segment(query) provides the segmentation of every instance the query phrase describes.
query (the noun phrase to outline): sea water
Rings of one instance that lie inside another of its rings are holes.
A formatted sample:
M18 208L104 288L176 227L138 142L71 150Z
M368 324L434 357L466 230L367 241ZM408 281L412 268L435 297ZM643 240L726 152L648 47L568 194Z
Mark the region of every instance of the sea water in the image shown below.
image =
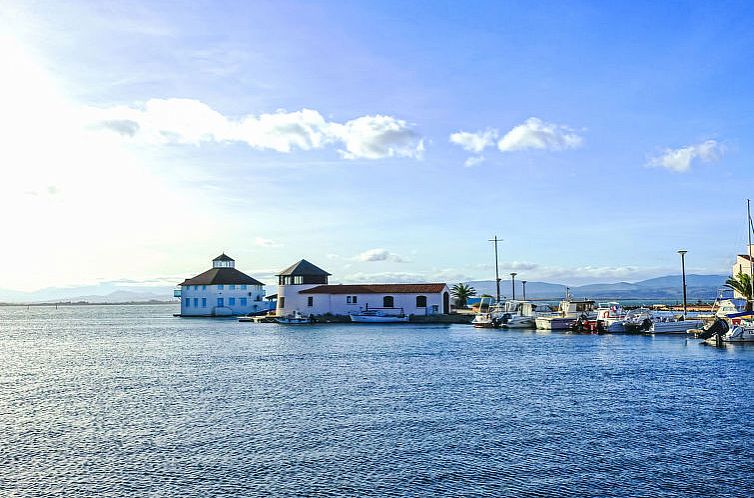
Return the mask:
M754 496L754 348L743 346L716 348L679 336L576 335L556 332L481 330L462 325L330 325L296 326L244 323L233 320L174 318L175 306L0 307L0 496L612 496Z

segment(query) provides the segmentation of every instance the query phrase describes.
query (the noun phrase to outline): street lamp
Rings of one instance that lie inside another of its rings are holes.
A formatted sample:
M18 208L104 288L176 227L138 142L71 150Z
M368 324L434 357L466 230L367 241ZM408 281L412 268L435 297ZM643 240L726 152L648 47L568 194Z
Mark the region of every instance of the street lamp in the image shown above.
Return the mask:
M685 254L689 251L685 250L678 250L677 252L681 255L682 271L683 298L683 307L684 317L686 317L687 311L687 294L685 272Z
M512 299L515 300L515 276L518 274L515 272L510 273L510 274L512 278Z
M526 291L526 285L527 281L523 280L522 281L523 297L524 302L526 299L526 294L525 289Z

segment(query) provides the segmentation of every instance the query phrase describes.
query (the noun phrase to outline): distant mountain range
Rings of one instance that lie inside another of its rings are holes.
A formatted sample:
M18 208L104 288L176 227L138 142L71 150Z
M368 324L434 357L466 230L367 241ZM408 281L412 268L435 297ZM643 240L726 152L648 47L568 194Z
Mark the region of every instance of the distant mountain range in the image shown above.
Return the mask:
M602 299L682 299L682 275L669 275L632 283L627 282L591 284L568 287L574 297ZM724 284L728 276L724 275L692 275L686 275L687 297L688 301L703 300L712 300L716 298L719 290ZM526 282L526 297L534 299L559 299L563 297L566 289L566 285L541 282ZM495 295L495 282L490 280L464 282L477 290L477 295L484 294ZM507 297L511 297L511 280L501 281L501 294ZM521 282L516 280L516 297L522 297L523 288Z
M30 292L14 291L0 288L0 303L39 303L72 302L109 303L128 302L173 301L173 287L163 287L125 286L120 283L106 282L97 285L66 288L52 287Z
M0 289L0 303L30 303L75 302L106 303L126 302L173 301L173 287L168 287L125 285L121 282L105 282L97 285L65 288L53 287L31 292L23 292ZM632 283L626 282L590 284L570 287L573 296L600 299L682 299L681 275L670 275ZM687 292L688 300L713 300L728 277L724 275L692 275L687 275ZM564 284L530 281L526 284L526 294L528 298L541 299L561 299L564 295L566 287ZM477 295L484 294L495 295L495 284L493 280L464 282L477 289ZM510 298L511 292L511 282L501 280L501 294ZM516 297L522 297L522 283L516 280ZM275 289L271 286L267 293L275 293Z

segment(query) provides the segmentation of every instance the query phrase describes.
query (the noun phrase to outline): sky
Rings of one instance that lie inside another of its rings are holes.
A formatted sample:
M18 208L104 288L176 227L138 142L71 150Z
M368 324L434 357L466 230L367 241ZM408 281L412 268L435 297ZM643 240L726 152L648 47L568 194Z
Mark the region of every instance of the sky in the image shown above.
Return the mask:
M754 5L750 2L225 2L62 2L2 0L0 8L0 210L5 221L0 253L0 288L24 290L115 281L153 285L173 284L211 267L211 259L224 251L236 259L238 268L272 285L274 273L303 258L331 272L333 282L459 281L494 279L493 235L498 235L501 273L518 272L518 278L573 284L639 280L680 271L679 249L685 249L688 273L728 273L737 253L746 251L746 205L754 178Z

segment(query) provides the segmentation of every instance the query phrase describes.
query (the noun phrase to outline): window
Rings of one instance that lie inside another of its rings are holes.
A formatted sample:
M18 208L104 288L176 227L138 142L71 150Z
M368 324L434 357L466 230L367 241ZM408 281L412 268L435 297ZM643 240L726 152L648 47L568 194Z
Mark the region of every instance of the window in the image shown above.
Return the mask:
M262 297L261 295L257 295L254 299L254 301L260 302L262 301Z
M348 304L352 304L352 296L347 296L346 299L346 303Z
M314 303L313 298L314 300L313 296L309 296L307 299L307 306L312 307Z
M198 290L198 285L194 285L194 290Z
M391 308L394 307L394 300L393 296L384 296L383 301L383 307L387 308Z
M280 296L279 301L280 308L284 308L285 306L285 297L281 297Z
M224 307L224 299L222 298L217 298L217 307Z
M206 291L207 287L206 285L202 285L202 290L205 291Z
M222 290L224 289L224 285L223 284L219 284L218 286L217 284L217 288L218 290Z
M416 297L416 307L426 307L427 305L427 297L422 295Z
M198 298L194 298L193 302L193 306L196 307L198 307L199 303L199 299Z
M349 304L357 304L357 296L347 296L346 299L346 303Z
M229 284L229 290L235 290L236 287L235 284Z
M190 299L188 298L186 298L184 302L185 303L185 307L190 307Z
M357 296L352 296L352 302L353 304L357 304Z
M202 298L202 302L201 306L203 307L207 307L207 298Z
M294 276L293 279L293 284L303 284L304 282L303 276Z
M241 284L240 287L241 290L245 290L247 289L247 285L245 284Z
M230 306L234 306L235 304L235 299L234 297L230 297L228 300L228 305Z
M241 307L245 307L248 305L248 301L247 298L243 297L241 298L239 298L239 304Z

